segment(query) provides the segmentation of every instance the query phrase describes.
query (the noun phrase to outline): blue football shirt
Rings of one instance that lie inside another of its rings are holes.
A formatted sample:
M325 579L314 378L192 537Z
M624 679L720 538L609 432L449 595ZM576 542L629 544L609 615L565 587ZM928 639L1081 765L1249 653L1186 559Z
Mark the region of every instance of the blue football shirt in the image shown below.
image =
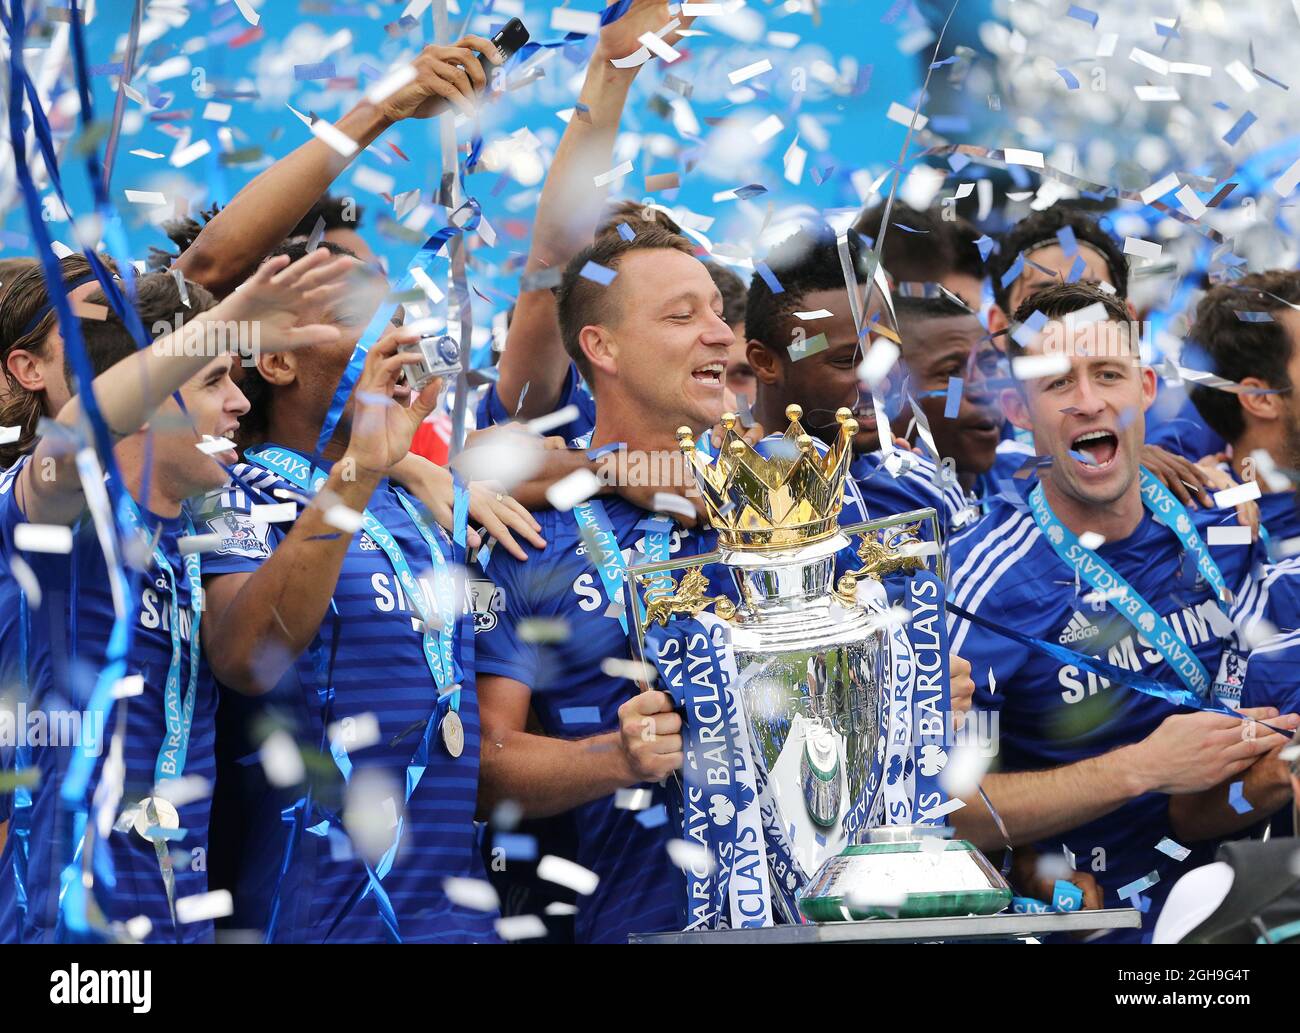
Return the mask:
M0 942L52 942L59 934L60 874L69 857L70 826L58 796L76 745L58 731L94 720L85 709L106 656L114 615L107 564L88 515L74 529L70 554L19 552L14 543L14 526L27 522L13 490L15 478L31 457L24 457L0 476L0 641L0 685L13 690L26 710L30 765L40 773L39 783L18 800L0 864ZM135 626L125 674L142 678L143 693L113 701L87 793L86 806L101 783L110 740L121 731L124 774L118 813L152 793L159 754L167 734L165 686L172 655L171 593L167 576L152 563L136 598L128 600ZM204 942L213 937L210 920L174 926L159 861L152 843L131 830L111 832L96 848L107 853L108 865L96 867L95 899L109 923L145 916L151 925L146 942ZM206 893L210 796L203 794L177 808L182 837L169 840L177 899ZM206 664L200 664L184 774L213 784L216 690ZM167 519L145 514L145 522L159 529L159 545L177 575L182 696L187 690L190 673L190 590L176 540L188 532L185 518ZM8 568L15 557L28 563L43 595L39 607L31 605ZM20 914L18 880L25 864L26 915ZM15 834L19 825L29 830L26 838ZM17 854L27 844L25 861ZM13 766L12 750L4 761Z
M583 383L575 365L570 363L555 411L559 411L569 405L575 405L579 414L571 421L547 432L548 436L559 436L568 441L590 434L595 427L595 400ZM477 427L481 429L509 422L514 418L514 414L506 410L499 397L496 383L491 383L483 394L476 410Z
M1001 771L1041 770L1104 754L1147 737L1166 717L1181 711L1166 701L1126 688L1113 688L1107 680L1059 661L950 615L950 649L970 661L976 686L975 708L996 719ZM999 625L1100 658L1112 664L1182 686L1161 656L1112 607L1083 600L1091 591L1057 555L1029 515L998 498L982 522L952 545L950 583L953 603ZM1170 832L1166 796L1154 793L1139 797L1095 821L1038 844L1041 853L1071 852L1079 869L1092 871L1104 889L1106 907L1127 906L1116 891L1154 870L1161 880L1143 893L1151 902L1143 924L1148 934L1171 885L1183 870L1212 859L1213 843L1196 845L1189 860L1179 863L1154 848ZM1213 595L1173 533L1144 512L1141 524L1126 540L1104 543L1097 551L1144 596L1197 655L1212 677L1226 678L1225 641L1216 635L1206 610L1214 604ZM1267 609L1266 591L1252 572L1261 551L1257 547L1221 546L1209 549L1236 598L1227 615L1240 625ZM1236 522L1233 511L1200 511L1191 514L1203 537L1209 524ZM1112 934L1108 940L1138 939L1137 931ZM1229 645L1242 648L1235 633Z
M403 816L402 840L392 869L383 879L404 942L463 942L495 939L494 914L454 904L443 888L448 877L485 878L474 826L478 781L480 731L471 652L465 659L459 713L464 726L464 751L452 759L436 733L428 765L412 797L403 804L408 765L436 703L437 689L424 657L417 610L406 597L385 554L365 531L353 535L333 594L334 612L327 613L316 639L264 699L290 717L293 737L306 752L321 750L327 725L378 728L371 745L349 750L353 779L384 780L392 787L392 822ZM275 939L281 942L384 942L385 934L359 851L339 822L325 822L318 811L299 840L287 875L279 881L289 827L278 813L302 794L267 788L250 790L244 807L252 823L239 873L240 892L257 901L244 912L266 916L276 882L280 883ZM233 483L209 498L220 511L207 515L209 530L222 536L221 547L205 555L204 578L256 571L290 530L292 523L265 523L251 515L252 505L282 503L276 489L301 497L297 487L274 472L248 463L234 469L254 495ZM434 597L428 546L396 496L400 489L383 480L372 495L368 509L395 538L429 598ZM317 765L334 776L315 794L318 807L343 815L341 780L326 748ZM331 649L333 702L327 709L321 701L316 663L328 668ZM444 558L452 557L448 537L436 528ZM461 632L473 643L464 618Z
M494 547L484 569L484 583L476 587L478 632L476 639L479 674L504 676L531 688L531 705L544 735L574 740L618 730L617 708L639 690L632 681L602 673L601 663L605 658L631 659L631 644L612 608L579 534L575 514L548 509L535 512L548 548L523 562ZM684 885L665 848L674 834L664 809L667 792L681 792L670 779L668 790L651 784L651 807L640 811L619 809L612 796L592 801L573 810L578 838L576 862L601 877L595 892L579 900L574 932L579 942L625 942L630 933L677 929ZM647 563L645 522L653 516L621 498L600 499L627 564ZM715 536L670 525L669 556L676 558L710 552L715 547ZM526 622L559 619L567 629L560 641L533 642ZM619 587L615 602L622 604L624 588Z
M1242 697L1242 707L1273 706L1282 714L1300 713L1300 630L1277 635L1256 646L1251 652ZM1287 805L1274 815L1271 824L1273 837L1294 835L1291 806Z

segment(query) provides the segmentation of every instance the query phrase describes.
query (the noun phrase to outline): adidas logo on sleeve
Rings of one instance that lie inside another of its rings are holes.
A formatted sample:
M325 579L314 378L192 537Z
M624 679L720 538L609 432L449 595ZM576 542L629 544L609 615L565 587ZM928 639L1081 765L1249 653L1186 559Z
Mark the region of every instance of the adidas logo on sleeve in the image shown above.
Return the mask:
M1059 642L1064 645L1073 645L1087 642L1096 637L1100 634L1101 629L1089 622L1082 613L1076 611L1059 637Z

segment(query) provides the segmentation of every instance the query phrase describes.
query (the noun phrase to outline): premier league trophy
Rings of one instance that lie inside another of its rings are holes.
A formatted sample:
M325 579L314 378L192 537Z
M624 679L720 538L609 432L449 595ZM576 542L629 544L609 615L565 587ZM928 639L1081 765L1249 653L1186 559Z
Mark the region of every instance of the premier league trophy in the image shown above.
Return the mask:
M782 441L753 448L734 432L734 416L723 416L726 438L715 460L700 453L685 428L677 434L719 536L720 553L695 558L679 584L666 573L685 564L659 563L632 569L633 583L649 605L637 608L643 647L659 668L660 684L684 705L688 737L683 829L689 841L696 815L702 831L695 838L712 852L709 877L699 884L699 906L688 906L688 928L792 921L992 914L1007 906L1012 895L998 871L970 843L949 838L943 815L951 810L938 778L953 744L948 704L946 640L943 585L920 558L926 547L903 522L920 514L865 523L855 569L835 579L836 565L852 546L838 522L857 423L846 408L839 411L840 436L824 455L800 426L801 408L789 406L790 426ZM907 618L887 601L884 576L905 574ZM705 570L732 580L722 595L707 597ZM737 896L763 888L772 908L763 913ZM724 696L735 705L730 724L710 722ZM686 630L670 636L678 617ZM746 834L745 813L756 815Z

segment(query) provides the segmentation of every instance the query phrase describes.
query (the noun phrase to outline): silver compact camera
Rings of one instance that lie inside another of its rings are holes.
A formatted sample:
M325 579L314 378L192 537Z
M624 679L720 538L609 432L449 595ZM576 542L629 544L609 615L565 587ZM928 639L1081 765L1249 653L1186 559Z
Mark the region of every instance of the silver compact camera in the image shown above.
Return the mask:
M405 380L412 390L418 392L432 380L457 375L462 369L459 359L459 344L452 338L445 335L427 335L415 342L401 346L398 351L411 355L411 361L402 363Z

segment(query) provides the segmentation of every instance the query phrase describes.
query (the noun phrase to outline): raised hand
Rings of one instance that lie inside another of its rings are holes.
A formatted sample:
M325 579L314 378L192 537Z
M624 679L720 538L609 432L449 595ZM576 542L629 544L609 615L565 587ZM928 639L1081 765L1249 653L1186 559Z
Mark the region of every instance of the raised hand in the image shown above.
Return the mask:
M199 318L205 324L224 323L227 331L230 323L256 324L260 351L271 353L338 341L340 334L335 326L317 323L299 324L337 295L350 273L359 267L357 260L347 256L335 256L324 249L317 249L296 262L283 255L268 259L236 290Z
M655 33L675 18L680 22L679 28L689 28L694 16L671 15L665 0L636 0L621 18L601 28L598 43L598 52L605 61L627 57L642 47L638 37L646 33ZM675 30L664 35L664 42L671 46L683 37ZM612 6L616 0L611 0L607 6Z
M478 35L466 35L451 46L427 45L412 63L417 77L380 103L380 111L387 120L394 122L409 118L428 118L445 110L451 104L468 114L472 114L477 103L476 93L486 90L487 78L480 55L494 65L503 64L502 55L490 41Z

